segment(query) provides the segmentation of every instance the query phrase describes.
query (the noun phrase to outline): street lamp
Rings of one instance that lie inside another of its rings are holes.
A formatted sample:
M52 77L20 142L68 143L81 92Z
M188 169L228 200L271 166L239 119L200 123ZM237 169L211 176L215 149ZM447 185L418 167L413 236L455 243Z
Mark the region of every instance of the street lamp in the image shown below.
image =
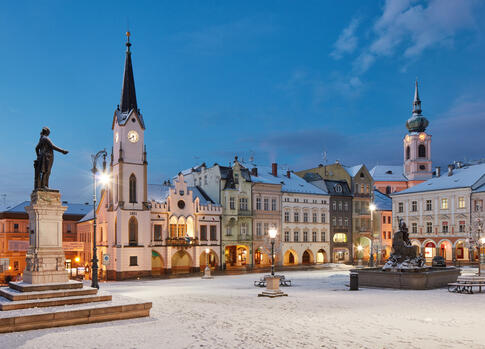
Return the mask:
M96 187L97 177L96 175L98 171L96 166L98 160L102 155L103 159L103 172L99 175L99 179L102 184L105 185L109 182L109 177L106 173L106 158L107 154L106 150L100 150L96 155L92 155L92 160L93 168L92 166L93 182L93 247L92 270L92 282L91 287L99 289L98 276L98 260L97 256L96 235L96 225L97 227L96 218Z
M371 236L370 255L369 266L372 267L374 266L374 259L373 255L374 243L374 235L373 216L374 212L376 209L376 205L373 203L372 202L369 206L369 210L371 214ZM376 262L377 260L377 254L376 256Z
M268 231L271 241L271 247L272 245L271 254L272 260L271 275L274 276L274 248L275 240L277 233L277 229L274 227L273 227L269 229L269 233Z

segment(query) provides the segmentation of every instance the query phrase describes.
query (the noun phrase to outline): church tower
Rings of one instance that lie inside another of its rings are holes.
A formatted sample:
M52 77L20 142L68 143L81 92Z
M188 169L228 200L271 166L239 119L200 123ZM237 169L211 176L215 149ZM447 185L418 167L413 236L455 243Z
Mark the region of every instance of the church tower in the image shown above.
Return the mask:
M405 136L403 141L404 159L404 174L411 184L418 184L413 182L421 182L431 178L432 174L431 147L431 136L425 132L429 122L422 114L421 105L418 90L418 83L416 79L415 92L413 104L413 114L407 121L406 126L409 132Z
M150 261L147 257L143 247L150 244L150 213L147 201L147 158L144 140L145 124L137 104L131 54L130 32L127 32L126 53L120 106L119 104L114 113L112 125L113 135L113 145L111 157L111 166L112 182L108 202L109 211L113 212L108 244L113 247L112 258L108 272L111 279L129 277L130 273L140 273L140 271L148 270Z

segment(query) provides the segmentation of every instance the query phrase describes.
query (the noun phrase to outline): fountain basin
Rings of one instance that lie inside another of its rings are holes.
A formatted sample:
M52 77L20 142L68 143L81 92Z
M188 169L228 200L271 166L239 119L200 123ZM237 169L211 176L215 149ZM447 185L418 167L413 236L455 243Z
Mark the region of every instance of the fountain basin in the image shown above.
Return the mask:
M425 268L421 270L413 270L409 271L405 270L397 271L384 271L380 268L375 268L353 269L350 271L359 274L359 286L366 286L382 288L408 289L417 290L422 290L446 287L448 284L456 281L462 270L455 267L446 267L444 268Z

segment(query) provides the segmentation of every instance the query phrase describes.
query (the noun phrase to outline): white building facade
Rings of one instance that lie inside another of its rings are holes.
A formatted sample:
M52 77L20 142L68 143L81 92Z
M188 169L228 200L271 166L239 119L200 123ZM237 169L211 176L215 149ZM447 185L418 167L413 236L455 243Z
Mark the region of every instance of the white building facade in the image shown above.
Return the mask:
M399 217L404 220L408 228L411 242L418 247L425 257L427 262L431 262L433 257L437 255L443 256L449 262L468 263L472 257L469 252L470 242L474 232L472 219L473 201L474 192L481 189L485 182L485 164L467 166L450 166L448 173L434 178L410 188L392 195L393 201L392 211L393 215L393 230L397 231Z

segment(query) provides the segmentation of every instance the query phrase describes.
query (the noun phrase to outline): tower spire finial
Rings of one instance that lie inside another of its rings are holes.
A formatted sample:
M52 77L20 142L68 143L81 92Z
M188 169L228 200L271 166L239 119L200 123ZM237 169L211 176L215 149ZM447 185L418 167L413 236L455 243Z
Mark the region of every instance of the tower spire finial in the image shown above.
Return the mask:
M415 86L415 91L413 105L413 115L421 115L422 110L421 109L421 102L419 98L418 85L418 81L416 77Z
M130 39L131 34L128 30L126 33L127 40L126 45L127 47L125 63L122 90L120 108L121 112L128 112L132 110L138 111L136 96L132 64L130 46L131 46Z
M126 34L127 40L126 44L127 48L127 51L130 52L130 45L131 47L130 38L131 34L130 31L127 31Z

